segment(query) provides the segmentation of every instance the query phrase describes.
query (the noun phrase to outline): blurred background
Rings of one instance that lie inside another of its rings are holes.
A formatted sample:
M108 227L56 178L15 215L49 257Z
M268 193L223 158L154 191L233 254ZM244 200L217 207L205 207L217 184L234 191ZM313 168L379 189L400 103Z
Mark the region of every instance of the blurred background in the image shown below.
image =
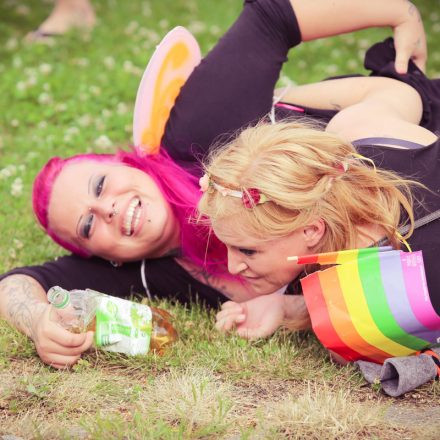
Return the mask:
M38 29L53 10L54 2L49 0L0 0L0 272L24 264L43 261L62 252L35 226L31 211L30 194L32 181L39 168L53 155L65 156L84 151L112 152L118 147L125 147L131 143L132 113L137 87L144 69L154 48L167 31L177 25L186 26L197 38L204 55L233 21L241 9L242 0L132 0L128 1L106 0L90 0L97 20L92 30L75 28L62 35L48 37L28 33ZM289 80L299 84L316 81L328 76L363 72L362 62L365 51L371 44L392 34L388 29L377 29L319 41L300 46L292 53L280 80L280 86ZM440 0L414 0L423 18L428 39L429 55L427 72L430 77L440 77Z

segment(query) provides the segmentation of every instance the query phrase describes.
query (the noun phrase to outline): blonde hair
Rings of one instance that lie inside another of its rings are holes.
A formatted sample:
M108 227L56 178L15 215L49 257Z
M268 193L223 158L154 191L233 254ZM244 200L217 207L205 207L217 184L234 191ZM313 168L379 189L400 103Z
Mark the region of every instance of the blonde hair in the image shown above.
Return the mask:
M413 200L410 189L411 181L406 180L391 172L374 168L359 156L351 144L342 140L336 135L324 131L304 122L281 122L273 125L262 123L242 131L234 140L211 156L204 169L212 181L227 188L243 191L254 187L267 197L268 202L256 205L252 209L246 208L240 198L224 196L212 188L204 193L198 205L201 218L208 217L211 223L226 219L233 219L235 229L260 239L281 238L319 218L325 222L325 232L316 251L321 252L354 248L360 233L357 226L373 223L383 228L392 245L399 247L401 238L398 232L401 210L406 210L411 227L405 239L412 235L414 218L412 208Z

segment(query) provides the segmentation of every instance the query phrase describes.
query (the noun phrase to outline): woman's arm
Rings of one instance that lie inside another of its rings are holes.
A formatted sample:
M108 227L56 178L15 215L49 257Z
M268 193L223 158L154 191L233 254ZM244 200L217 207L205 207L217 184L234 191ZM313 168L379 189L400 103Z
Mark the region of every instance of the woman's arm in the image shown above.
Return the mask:
M396 51L396 60L395 64L397 72L406 73L410 57L422 71L424 71L427 57L426 38L421 17L416 7L410 2L406 0L323 0L290 0L297 17L303 41L307 41L329 36L340 34L371 27L389 27L393 28Z
M436 140L436 136L430 131L418 125L422 116L423 107L421 98L417 91L409 85L394 79L382 77L353 77L325 81L291 88L283 95L283 101L320 109L332 109L340 111L328 124L326 130L340 135L349 141L369 137L386 137L403 139L425 145L429 145Z
M51 307L48 303L44 289L38 282L29 276L21 275L12 275L0 281L0 316L33 340L37 351L42 361L56 368L63 368L74 364L80 357L82 353L90 347L93 341L93 333L74 334L64 329L51 319Z

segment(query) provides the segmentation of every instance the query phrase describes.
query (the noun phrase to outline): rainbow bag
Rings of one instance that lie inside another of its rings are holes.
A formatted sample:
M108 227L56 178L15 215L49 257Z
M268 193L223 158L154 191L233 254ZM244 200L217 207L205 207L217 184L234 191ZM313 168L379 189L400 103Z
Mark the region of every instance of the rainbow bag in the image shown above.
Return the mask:
M299 264L335 265L329 268L312 273L301 280L305 300L311 319L314 332L323 345L349 361L362 360L383 363L388 357L407 356L440 341L440 317L433 308L427 286L422 252L404 252L386 247L377 247L319 254L296 258Z

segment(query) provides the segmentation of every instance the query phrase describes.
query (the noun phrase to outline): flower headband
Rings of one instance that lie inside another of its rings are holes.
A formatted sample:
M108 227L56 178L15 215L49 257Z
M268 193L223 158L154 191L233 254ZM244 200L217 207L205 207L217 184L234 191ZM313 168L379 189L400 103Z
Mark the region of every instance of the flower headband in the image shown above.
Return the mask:
M252 188L246 189L242 191L230 189L223 186L213 181L208 174L204 174L204 176L200 178L199 183L201 192L206 192L211 188L217 191L224 196L230 196L235 197L241 199L244 206L249 209L252 209L255 205L262 204L268 201L268 197L263 194L256 188Z

